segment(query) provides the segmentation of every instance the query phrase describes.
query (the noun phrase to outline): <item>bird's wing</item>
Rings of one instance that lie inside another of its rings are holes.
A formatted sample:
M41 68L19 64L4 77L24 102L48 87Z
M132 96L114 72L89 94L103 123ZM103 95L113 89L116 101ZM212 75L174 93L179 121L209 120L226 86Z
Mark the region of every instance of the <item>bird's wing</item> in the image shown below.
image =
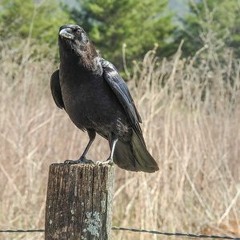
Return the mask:
M127 86L125 82L119 74L114 65L107 61L103 59L100 60L103 70L103 76L104 78L115 94L119 101L122 105L134 128L141 134L141 129L139 123L143 122L142 121L140 116L137 110L133 100L131 96Z
M64 108L64 102L63 102L61 90L59 76L59 70L56 70L52 75L50 81L50 86L52 95L54 100L56 104L59 108Z

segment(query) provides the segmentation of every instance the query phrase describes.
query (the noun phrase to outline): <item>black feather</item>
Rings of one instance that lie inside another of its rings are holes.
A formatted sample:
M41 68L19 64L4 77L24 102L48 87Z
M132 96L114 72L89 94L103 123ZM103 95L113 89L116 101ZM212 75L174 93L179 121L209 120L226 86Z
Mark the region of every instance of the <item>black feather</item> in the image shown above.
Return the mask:
M101 63L103 68L103 76L106 81L109 85L122 105L132 124L132 126L135 130L139 136L142 136L142 132L140 127L139 122L141 123L142 121L140 115L137 110L132 97L125 82L119 74L114 65L107 61L103 59L101 59ZM143 137L142 140L144 142Z
M61 90L59 78L59 70L56 70L52 75L50 81L50 87L53 98L56 104L59 108L64 108L64 104L63 102Z

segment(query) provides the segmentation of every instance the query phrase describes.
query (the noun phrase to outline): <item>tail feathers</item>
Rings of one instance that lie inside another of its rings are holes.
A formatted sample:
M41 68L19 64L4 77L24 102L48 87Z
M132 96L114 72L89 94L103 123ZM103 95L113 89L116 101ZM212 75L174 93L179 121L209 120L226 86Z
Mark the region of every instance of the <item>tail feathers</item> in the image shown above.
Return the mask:
M117 142L115 150L113 159L116 164L121 168L131 171L139 171L148 172L150 173L159 170L158 166L156 162L150 154L146 148L145 144L144 143L134 131L133 133L131 141L132 142L121 142L120 140Z

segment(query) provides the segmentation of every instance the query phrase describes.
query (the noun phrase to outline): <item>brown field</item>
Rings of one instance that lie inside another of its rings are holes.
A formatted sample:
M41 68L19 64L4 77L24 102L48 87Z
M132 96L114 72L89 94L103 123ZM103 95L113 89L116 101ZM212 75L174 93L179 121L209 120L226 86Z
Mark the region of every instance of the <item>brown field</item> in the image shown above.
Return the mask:
M150 174L126 172L116 167L116 174L113 220L113 226L142 228L173 232L188 232L214 234L227 234L231 236L240 236L240 146L240 96L239 92L240 82L240 63L232 57L231 51L226 49L221 58L212 53L211 49L201 49L192 59L182 59L180 50L170 59L158 60L154 54L154 50L149 52L142 63L135 65L134 72L128 84L144 122L142 127L149 150L158 162L160 169L157 173ZM87 135L76 128L70 121L65 113L57 108L52 100L49 88L49 78L56 66L51 60L35 60L32 47L22 45L19 49L6 49L0 53L0 149L1 153L0 166L0 229L35 229L44 227L45 197L49 164L78 157L88 140ZM170 237L158 237L153 235L113 231L113 240L174 239ZM99 137L93 145L89 157L95 160L105 159L109 152L107 142ZM43 234L34 233L26 234L0 234L0 239L43 239Z

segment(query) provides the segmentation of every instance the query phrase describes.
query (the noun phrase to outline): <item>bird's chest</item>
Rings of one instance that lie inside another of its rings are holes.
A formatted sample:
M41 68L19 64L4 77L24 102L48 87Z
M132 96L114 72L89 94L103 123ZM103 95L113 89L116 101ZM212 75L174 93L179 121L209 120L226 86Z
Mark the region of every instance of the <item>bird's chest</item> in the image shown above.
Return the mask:
M72 82L63 82L61 85L62 92L64 104L66 106L66 110L67 112L71 110L73 108L76 112L76 108L80 110L84 110L85 107L88 108L96 103L95 98L96 100L96 88L98 88L100 84L96 81L86 82L88 81L81 82L81 79L80 81Z
M66 111L73 122L80 128L95 128L100 125L102 126L111 123L111 116L107 113L114 111L111 102L114 105L115 98L106 82L100 77L92 77L79 77L73 80L67 82L63 81L61 84L62 93L64 104Z

